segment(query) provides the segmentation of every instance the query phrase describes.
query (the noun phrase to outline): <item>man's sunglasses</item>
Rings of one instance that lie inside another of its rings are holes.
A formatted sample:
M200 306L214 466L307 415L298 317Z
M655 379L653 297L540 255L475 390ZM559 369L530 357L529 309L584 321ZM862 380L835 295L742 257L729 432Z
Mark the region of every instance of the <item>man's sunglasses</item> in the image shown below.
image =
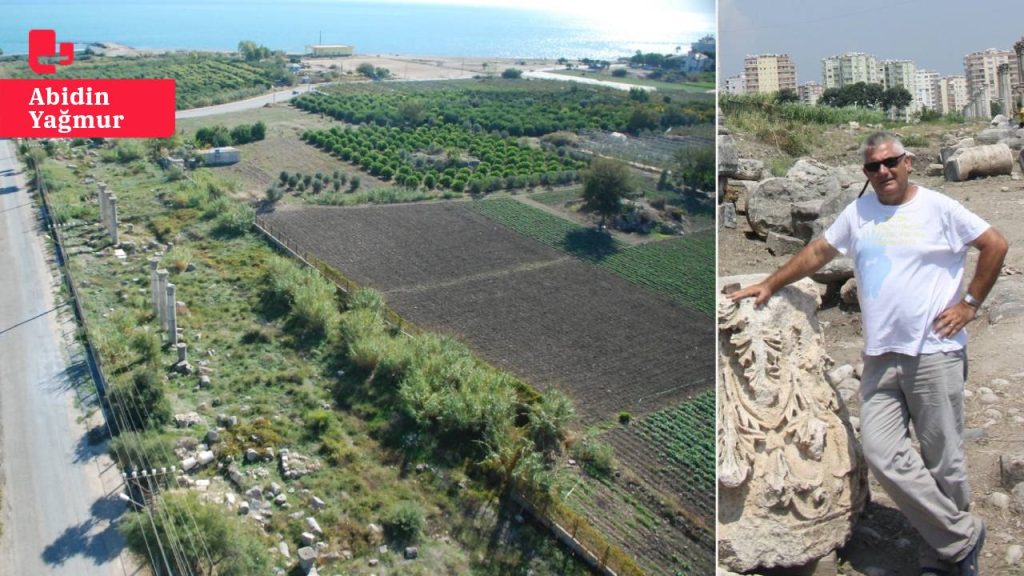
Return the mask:
M874 173L878 172L883 164L890 169L895 168L906 155L906 152L898 156L888 158L878 161L865 163L863 166L865 170L870 173Z

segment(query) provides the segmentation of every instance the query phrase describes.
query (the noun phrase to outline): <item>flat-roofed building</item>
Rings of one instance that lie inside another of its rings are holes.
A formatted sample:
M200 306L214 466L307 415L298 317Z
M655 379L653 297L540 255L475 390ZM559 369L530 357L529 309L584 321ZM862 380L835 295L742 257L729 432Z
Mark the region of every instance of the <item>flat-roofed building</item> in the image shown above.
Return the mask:
M936 109L943 114L958 113L963 113L964 109L969 104L969 95L965 76L948 76L940 79L937 85L937 96Z
M724 92L728 94L739 95L745 94L745 77L741 74L726 78L724 82Z
M762 55L747 56L744 62L745 92L749 94L754 93L774 93L785 89L796 90L797 86L796 79L796 68L788 54L760 54Z
M822 60L822 81L825 89L840 88L857 83L878 84L883 84L883 68L875 57L866 53L854 52L849 52L840 55L827 57Z
M1010 77L1011 85L1020 82L1017 55L1013 50L1003 50L991 48L986 50L972 53L964 56L964 74L967 84L967 93L972 97L984 91L989 101L998 101L1000 97L998 78L998 69L1001 64L1010 64Z
M318 44L316 45L307 46L308 53L312 56L316 57L339 56L351 56L353 53L354 47L349 45L331 44Z
M823 93L824 89L822 85L814 81L810 81L799 85L797 92L800 102L810 105L816 105L818 101Z

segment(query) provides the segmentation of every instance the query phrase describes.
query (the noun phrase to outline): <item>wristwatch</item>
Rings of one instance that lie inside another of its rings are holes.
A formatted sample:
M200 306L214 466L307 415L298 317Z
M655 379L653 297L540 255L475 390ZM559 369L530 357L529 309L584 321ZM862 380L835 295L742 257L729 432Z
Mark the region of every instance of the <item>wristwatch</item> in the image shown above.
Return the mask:
M980 308L981 302L973 297L970 293L965 293L963 299L964 302L976 310Z

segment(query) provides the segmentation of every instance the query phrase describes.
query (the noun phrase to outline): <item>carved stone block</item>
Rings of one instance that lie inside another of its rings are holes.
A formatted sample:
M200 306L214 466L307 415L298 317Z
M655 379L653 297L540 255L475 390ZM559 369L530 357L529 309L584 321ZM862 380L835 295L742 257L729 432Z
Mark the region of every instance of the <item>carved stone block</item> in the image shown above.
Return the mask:
M719 489L718 522L719 562L736 573L766 568L802 566L823 557L846 542L867 498L867 470L846 415L834 389L828 384L824 373L829 367L816 314L819 298L813 282L806 279L777 292L760 308L755 308L751 298L734 303L722 294L718 296L719 359L718 406L718 475ZM746 286L765 278L761 275L721 278L721 287L736 284Z

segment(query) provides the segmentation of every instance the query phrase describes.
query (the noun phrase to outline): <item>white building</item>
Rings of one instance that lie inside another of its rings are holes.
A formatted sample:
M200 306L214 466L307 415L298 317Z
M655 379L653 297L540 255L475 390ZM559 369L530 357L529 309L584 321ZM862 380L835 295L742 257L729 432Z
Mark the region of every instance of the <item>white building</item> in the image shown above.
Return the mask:
M917 89L916 80L916 68L913 62L908 60L886 60L881 63L882 79L883 87L887 89L896 88L902 88L908 91L913 99L910 104L904 111L905 114L915 113L921 109L922 105L916 98Z
M745 77L741 74L724 79L723 91L728 94L739 95L745 94Z
M935 111L939 111L938 89L938 85L941 78L940 74L936 72L925 70L917 70L915 73L915 81L916 87L915 98L919 103L921 107Z
M883 84L883 69L877 59L872 55L856 52L850 52L839 55L828 57L822 60L822 81L825 89L838 88L861 82L871 84Z

